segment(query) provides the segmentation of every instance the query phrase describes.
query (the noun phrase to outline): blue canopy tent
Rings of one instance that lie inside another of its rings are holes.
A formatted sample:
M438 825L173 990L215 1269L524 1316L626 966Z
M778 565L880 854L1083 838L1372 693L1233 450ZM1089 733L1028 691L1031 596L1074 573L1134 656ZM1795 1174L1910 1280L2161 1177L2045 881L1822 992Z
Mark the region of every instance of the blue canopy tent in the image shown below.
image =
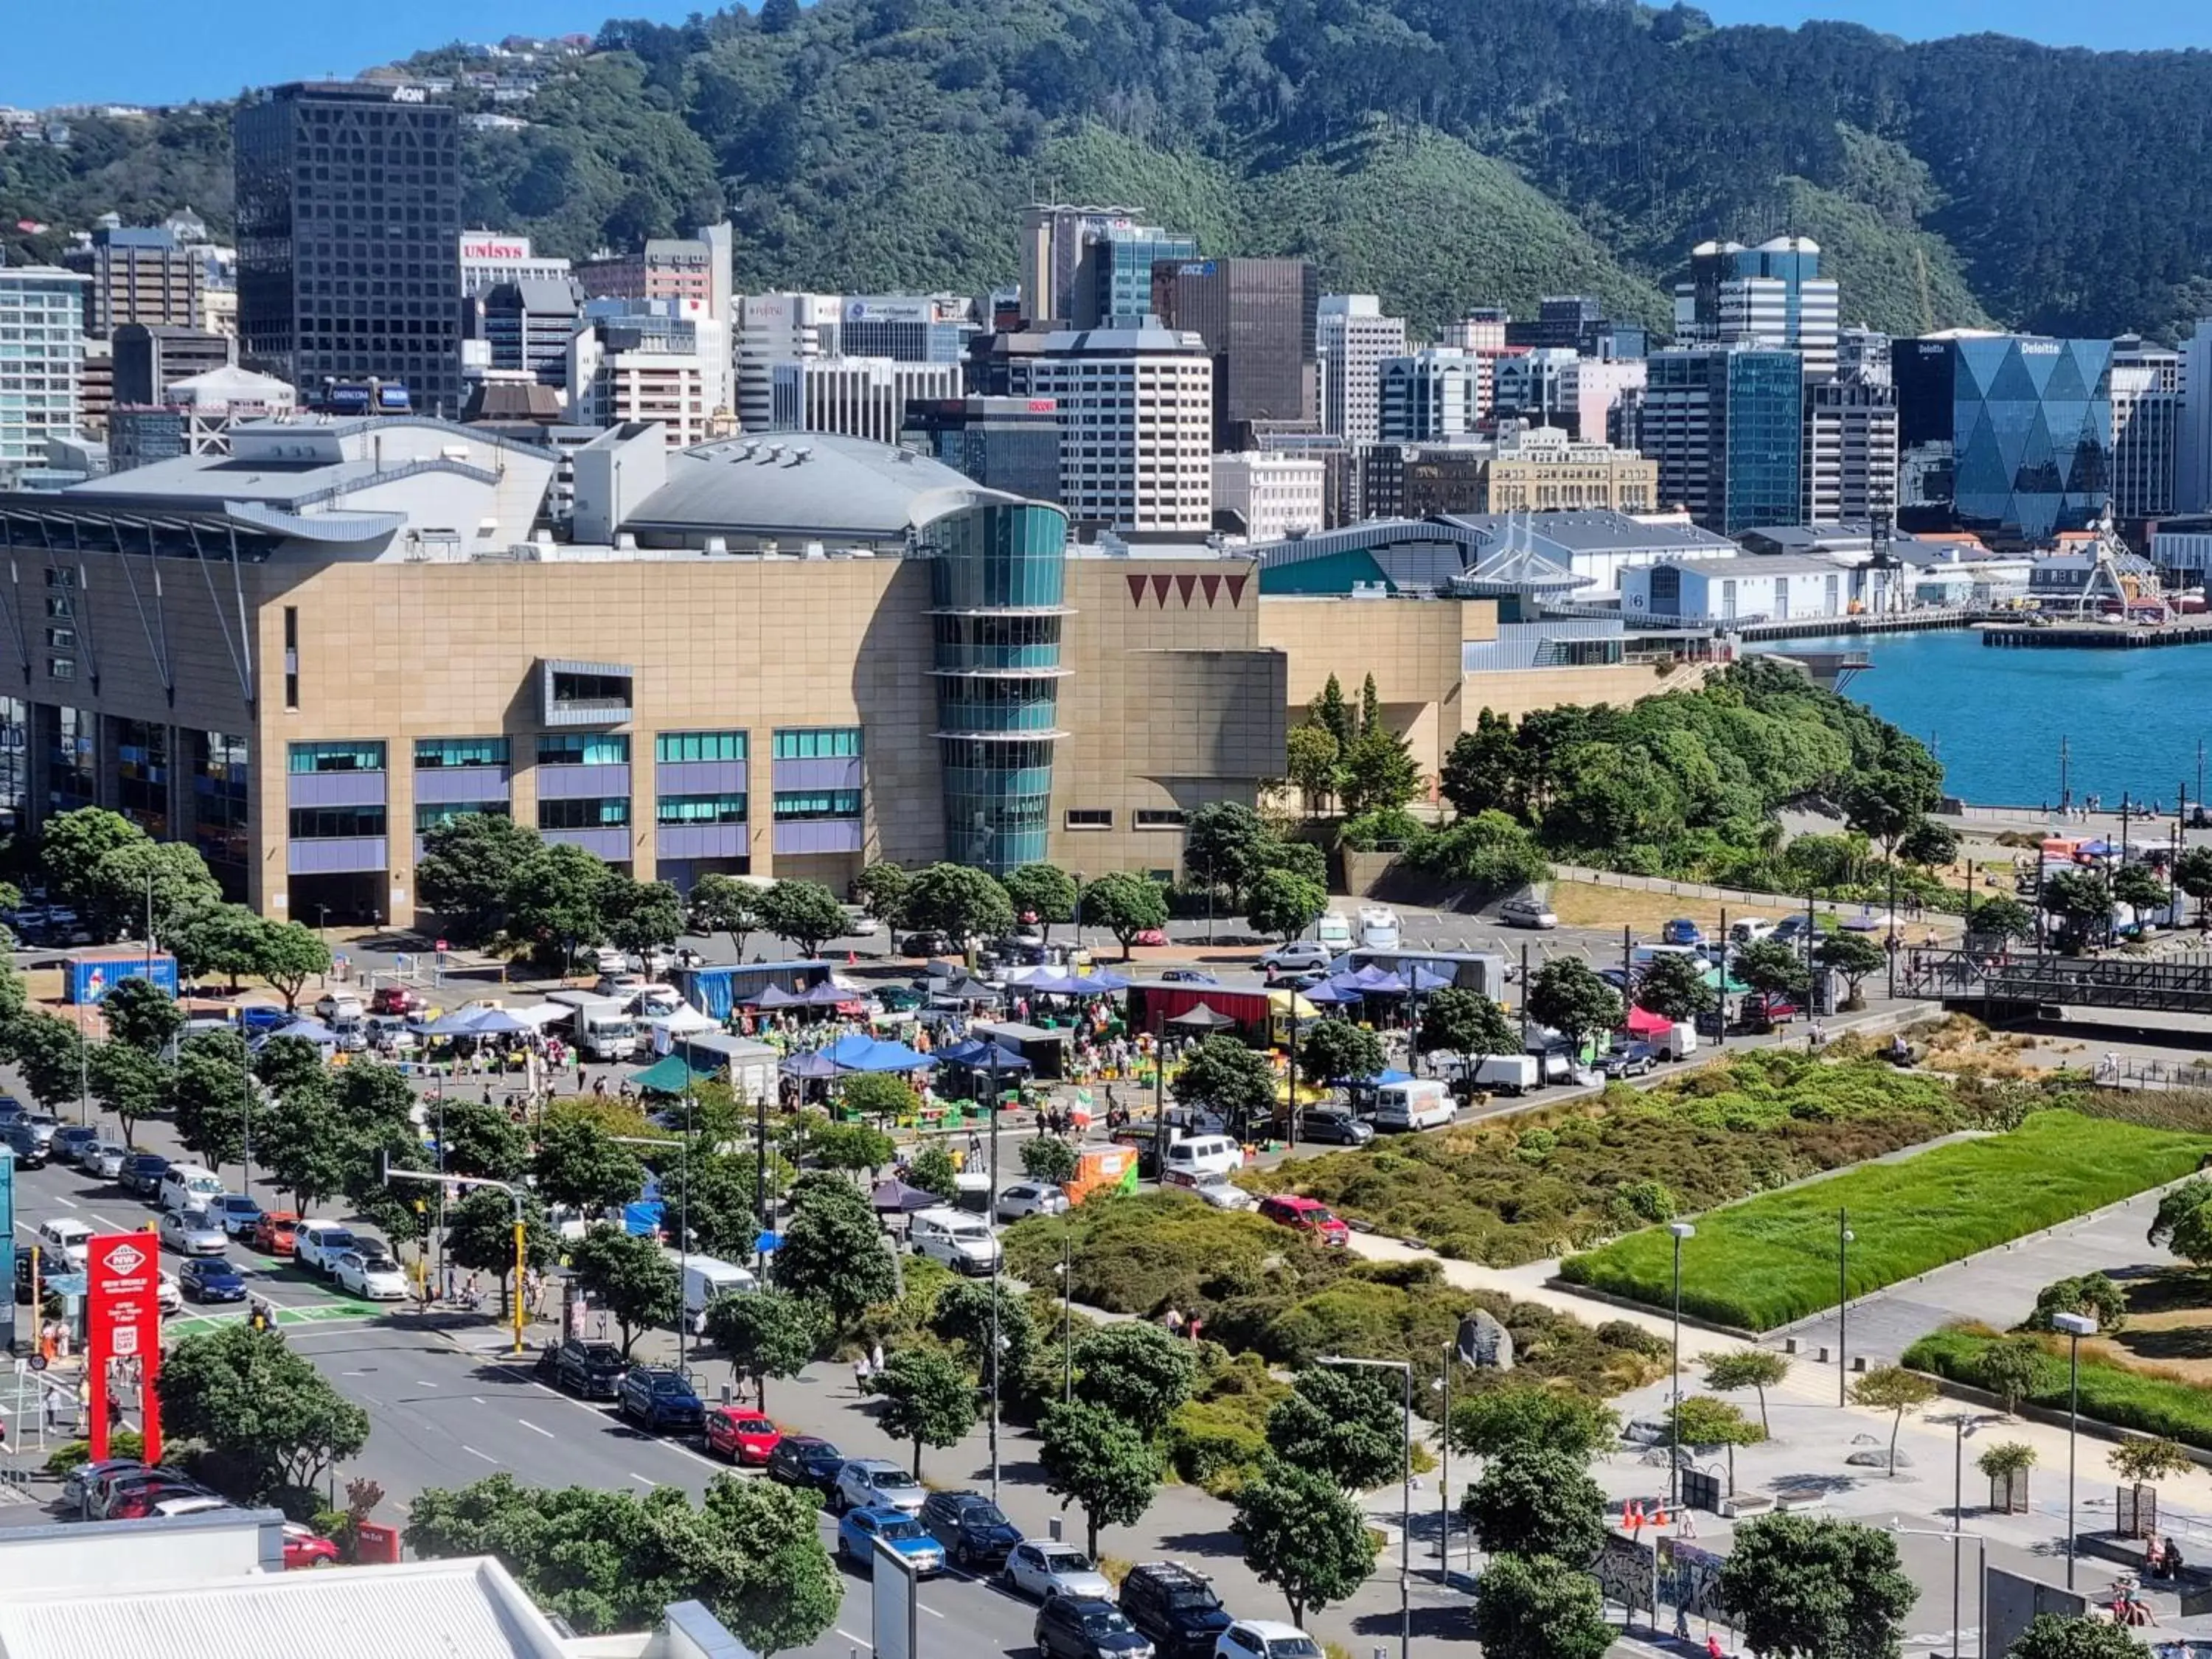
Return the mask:
M777 986L770 985L741 1000L745 1006L763 1009L775 1009L805 1006L806 1000L805 994L788 992Z
M448 1036L469 1034L476 1029L476 1023L487 1012L481 1008L465 1008L443 1015L428 1023L416 1022L412 1028L418 1035L431 1036Z
M1104 994L1128 989L1135 982L1104 968L1073 976L1080 990L1084 994Z
M1412 990L1418 993L1427 993L1451 988L1455 982L1449 975L1437 972L1415 963L1407 980Z
M1070 976L1040 971L1018 982L1013 988L1033 993L1070 995L1082 994L1086 988L1082 982Z
M1341 988L1325 979L1308 988L1302 994L1309 1001L1325 1006L1341 1006L1362 1000L1362 994L1357 991Z
M811 1007L832 1007L861 1000L858 994L841 988L830 980L824 980L809 989L799 1000Z
M290 1037L307 1042L319 1047L335 1047L339 1040L331 1028L314 1019L301 1018L294 1020L270 1033L264 1042L280 1037Z
M933 1057L917 1052L902 1043L884 1041L857 1034L841 1038L823 1051L843 1072L907 1072L934 1065Z
M787 1057L780 1062L779 1070L785 1076L810 1080L826 1079L840 1075L840 1069L835 1061L823 1054L811 1052Z
M505 1008L495 1007L478 1011L477 1017L468 1029L468 1034L475 1036L535 1034L538 1028Z

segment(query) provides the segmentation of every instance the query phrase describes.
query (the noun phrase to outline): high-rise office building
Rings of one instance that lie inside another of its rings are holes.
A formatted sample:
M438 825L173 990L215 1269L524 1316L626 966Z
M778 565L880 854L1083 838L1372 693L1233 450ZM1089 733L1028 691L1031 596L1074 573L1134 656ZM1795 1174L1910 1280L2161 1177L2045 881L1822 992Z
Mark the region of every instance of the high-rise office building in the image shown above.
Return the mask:
M555 279L531 278L502 282L471 295L464 306L469 343L481 345L481 370L501 375L524 374L540 386L558 388L566 385L569 343L582 319L586 301L580 284L572 277Z
M170 388L176 382L234 364L236 342L231 337L185 327L149 326L134 324L118 327L112 337L114 404L120 406L161 405L170 402Z
M1765 348L1787 348L1800 352L1807 376L1823 379L1836 372L1839 300L1837 283L1820 276L1820 247L1807 237L1777 236L1751 249L1734 242L1705 242L1692 251L1690 278L1675 289L1675 334L1679 343L1747 344Z
M636 422L660 422L668 448L689 448L733 430L736 422L728 407L731 386L727 332L699 301L607 299L588 301L585 320L568 343L566 393L572 419L581 424L603 427Z
M1850 372L1805 386L1801 518L1807 524L1894 522L1898 498L1899 417L1896 393L1885 372L1879 381Z
M1316 429L1320 392L1315 349L1319 295L1316 268L1304 260L1236 258L1159 263L1153 267L1153 309L1168 330L1197 332L1213 359L1214 449L1249 448L1261 429Z
M2114 341L2112 378L2113 438L2112 508L2117 520L2135 520L2161 517L2174 512L2180 406L2180 354L2146 343L2137 336L2124 336Z
M1061 476L1059 499L1073 519L1136 532L1207 533L1212 526L1212 354L1197 332L1154 328L1054 332L1028 368L1030 395L1054 399L1061 417Z
M1355 448L1380 440L1381 368L1384 361L1406 355L1406 319L1382 315L1379 297L1370 295L1332 295L1321 296L1316 323L1316 351L1321 379L1321 428Z
M1682 507L1703 528L1727 535L1747 527L1794 524L1801 514L1802 374L1799 357L1792 351L1735 346L1691 348L1657 352L1650 360L1648 383L1636 402L1635 447L1656 463L1660 507Z
M1839 375L1855 376L1871 384L1893 385L1892 364L1892 336L1865 326L1843 329L1838 335L1837 371Z
M961 372L959 363L900 362L884 357L834 356L776 363L772 371L772 428L778 432L836 433L890 445L898 442L910 399L950 399L961 394Z
M418 410L459 412L459 126L453 106L427 98L418 88L366 82L288 84L240 105L234 121L240 270L240 330L245 362L290 381L306 398L319 395L326 383L373 377L404 385Z
M2182 343L2178 374L2180 402L2177 428L2175 511L2193 514L2212 510L2212 318L2199 319L2191 337Z
M838 354L842 301L839 295L775 291L745 295L738 300L737 411L742 428L748 432L767 431L774 422L773 377L775 364Z
M1060 490L1061 442L1059 410L1051 398L974 396L908 400L900 441L906 447L926 454L988 488L1036 501L1055 501Z
M972 301L963 296L940 294L931 295L852 295L843 296L838 351L849 357L885 358L905 362L958 363L963 360L968 338L978 331Z
M1639 358L1647 354L1647 331L1641 325L1608 319L1601 301L1587 295L1549 296L1540 301L1537 318L1522 320L1504 319L1504 337L1497 343L1568 350L1584 356L1608 359Z
M1200 251L1196 239L1158 227L1117 222L1086 228L1082 235L1070 305L1070 319L1077 329L1118 326L1139 326L1152 309L1152 289L1153 267L1162 261L1182 262L1198 258Z
M1571 347L1532 347L1501 353L1493 360L1491 398L1486 413L1493 420L1517 419L1534 425L1556 425L1570 417L1570 405L1575 402L1574 387L1581 360Z
M203 250L183 246L167 228L129 228L104 224L92 231L90 245L65 255L64 265L90 276L83 320L84 333L95 339L108 339L117 328L128 325L189 328L198 325L207 266Z
M45 465L48 438L70 435L81 430L84 356L83 316L88 276L54 266L0 266L0 341L9 342L9 351L0 355L0 487L29 468Z
M1323 461L1269 449L1218 454L1212 458L1213 508L1218 518L1255 542L1267 542L1320 532L1325 525L1326 466Z
M1469 351L1499 350L1508 346L1508 333L1513 323L1509 312L1499 307L1485 307L1470 308L1461 319L1446 325L1437 343Z
M707 314L726 328L731 321L734 301L732 273L733 255L732 227L726 222L700 228L691 238L651 238L636 252L604 252L577 263L573 275L592 298L676 301L702 305Z
M1454 348L1435 348L1383 361L1379 368L1378 439L1384 443L1432 442L1474 434L1481 412L1480 392L1481 362L1474 354Z

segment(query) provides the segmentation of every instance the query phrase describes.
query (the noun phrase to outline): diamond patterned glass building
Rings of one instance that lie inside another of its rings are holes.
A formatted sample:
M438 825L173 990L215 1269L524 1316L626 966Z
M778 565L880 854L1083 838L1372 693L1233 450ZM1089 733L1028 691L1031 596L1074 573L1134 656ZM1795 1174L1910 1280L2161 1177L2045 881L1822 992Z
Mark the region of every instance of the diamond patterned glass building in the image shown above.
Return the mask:
M2058 530L2083 527L2102 516L2109 498L2113 439L2111 342L2014 336L1983 336L1896 341L1892 349L1900 413L1900 522L1907 528L1990 531L2040 540Z

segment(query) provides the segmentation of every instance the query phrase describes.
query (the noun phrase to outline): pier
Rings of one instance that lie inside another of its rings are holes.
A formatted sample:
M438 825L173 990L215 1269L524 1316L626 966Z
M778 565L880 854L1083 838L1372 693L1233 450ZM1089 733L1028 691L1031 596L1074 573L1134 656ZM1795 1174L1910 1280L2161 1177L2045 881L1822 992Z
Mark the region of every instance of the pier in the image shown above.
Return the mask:
M2135 649L2212 642L2212 617L2194 617L2160 623L2135 624L2070 623L2039 627L2014 624L1980 626L1984 645L2000 648L2042 649Z
M1958 628L1982 622L1997 614L1985 608L1965 606L1928 606L1900 611L1844 615L1783 618L1763 617L1739 621L1723 620L1717 625L1747 641L1769 641L1832 635L1906 632Z

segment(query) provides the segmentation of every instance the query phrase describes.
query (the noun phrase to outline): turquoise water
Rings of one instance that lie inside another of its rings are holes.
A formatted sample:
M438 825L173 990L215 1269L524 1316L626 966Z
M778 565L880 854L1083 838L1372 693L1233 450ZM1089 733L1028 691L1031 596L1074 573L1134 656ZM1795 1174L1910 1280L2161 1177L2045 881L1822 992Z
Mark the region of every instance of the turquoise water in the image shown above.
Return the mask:
M2179 787L2198 796L2199 742L2212 744L2212 719L2205 695L2212 687L2212 644L2118 651L1988 648L1971 630L1943 631L1762 644L1759 648L1787 650L1791 647L1866 650L1874 665L1851 680L1845 693L1929 745L1945 767L1948 791L1972 803L2016 805L2057 802L2060 791L2060 740L2068 741L2068 776L2076 803L2093 793L2116 807L2123 792L2172 807Z

